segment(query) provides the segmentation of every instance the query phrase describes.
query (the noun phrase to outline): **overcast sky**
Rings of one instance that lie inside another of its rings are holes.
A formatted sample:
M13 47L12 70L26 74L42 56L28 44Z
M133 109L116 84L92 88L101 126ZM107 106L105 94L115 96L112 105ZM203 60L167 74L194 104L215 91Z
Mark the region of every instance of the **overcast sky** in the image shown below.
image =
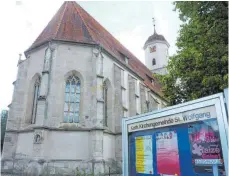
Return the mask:
M170 44L170 48L169 50L170 56L176 53L176 49L175 45L178 34L179 27L181 23L178 17L178 13L173 11L174 7L171 1L111 1L107 2L97 1L80 1L79 4L126 47L144 63L144 57L143 46L148 37L153 34L153 29L152 18L156 18L156 29L157 33L162 34ZM7 106L11 102L13 90L12 82L16 80L18 58L19 53L23 53L32 43L41 32L62 4L64 1L38 1L24 0L22 1L6 1L0 2L1 33L0 31L1 47L0 80L1 81L0 100L0 110L4 109L8 109ZM24 60L24 54L22 58Z

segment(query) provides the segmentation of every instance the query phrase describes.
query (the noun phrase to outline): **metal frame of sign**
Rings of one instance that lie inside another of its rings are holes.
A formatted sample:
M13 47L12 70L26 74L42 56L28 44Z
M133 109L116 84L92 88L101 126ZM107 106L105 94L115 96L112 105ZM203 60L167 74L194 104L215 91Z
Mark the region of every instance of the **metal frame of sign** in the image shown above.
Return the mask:
M155 111L128 118L123 118L122 121L122 145L123 167L123 176L129 176L128 161L129 156L128 151L128 125L130 125L139 122L146 121L152 119L161 118L167 116L173 115L184 112L202 108L211 106L215 106L220 137L224 162L225 170L227 175L229 174L228 171L228 126L227 117L226 113L224 100L223 93L219 93L214 95L202 98L196 100L181 104L165 108Z
M225 89L224 90L224 94L226 106L227 114L228 116L228 88L227 88Z

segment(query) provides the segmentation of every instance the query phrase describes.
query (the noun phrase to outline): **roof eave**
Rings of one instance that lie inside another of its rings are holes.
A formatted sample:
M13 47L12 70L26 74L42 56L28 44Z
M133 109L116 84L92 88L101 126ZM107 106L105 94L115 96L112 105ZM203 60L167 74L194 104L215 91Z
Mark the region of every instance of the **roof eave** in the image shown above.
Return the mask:
M149 44L162 43L167 45L169 49L170 45L169 44L166 40L164 41L159 40L155 40L150 42L145 42L145 43L143 47L144 51L146 49Z
M38 48L49 43L50 42L55 42L68 43L72 43L77 44L75 43L85 45L89 45L93 46L98 45L98 44L91 42L92 43L88 42L80 42L64 40L54 39L49 39L51 40L47 40L31 47L24 52L25 56L26 56L33 51Z
M52 41L52 39L49 40L47 40L42 42L38 44L33 46L33 45L30 47L25 51L24 52L24 53L27 59L28 54L35 50L36 49Z

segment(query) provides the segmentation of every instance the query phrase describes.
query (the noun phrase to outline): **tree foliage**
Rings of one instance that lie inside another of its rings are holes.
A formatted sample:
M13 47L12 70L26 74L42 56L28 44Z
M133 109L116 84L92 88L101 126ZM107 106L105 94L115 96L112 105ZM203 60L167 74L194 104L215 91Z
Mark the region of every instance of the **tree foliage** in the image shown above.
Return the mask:
M178 48L177 54L169 59L168 70L169 74L164 76L158 76L164 86L163 87L163 91L171 104L177 104L183 102L214 94L223 91L224 88L228 86L228 2L212 1L187 1L181 2L174 2L175 10L179 12L179 17L183 22L180 29L176 45Z
M2 152L3 146L4 140L6 127L8 115L8 111L6 110L2 110L0 115L1 119L1 150Z

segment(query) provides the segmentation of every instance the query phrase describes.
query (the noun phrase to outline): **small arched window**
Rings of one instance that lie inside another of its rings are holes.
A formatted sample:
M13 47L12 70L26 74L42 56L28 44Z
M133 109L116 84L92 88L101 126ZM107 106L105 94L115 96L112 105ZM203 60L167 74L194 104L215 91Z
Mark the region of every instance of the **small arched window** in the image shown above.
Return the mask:
M77 123L79 122L79 118L80 100L80 80L78 77L74 76L69 76L67 80L66 79L65 90L65 96L64 113L64 122L69 123Z
M105 81L103 85L103 89L104 103L104 126L106 126L107 128L108 124L108 86Z
M157 59L153 58L152 63L152 65L156 65L156 60Z
M33 99L32 114L32 119L31 123L34 124L35 124L37 111L37 105L39 93L40 87L40 77L38 77L35 82L34 86Z

